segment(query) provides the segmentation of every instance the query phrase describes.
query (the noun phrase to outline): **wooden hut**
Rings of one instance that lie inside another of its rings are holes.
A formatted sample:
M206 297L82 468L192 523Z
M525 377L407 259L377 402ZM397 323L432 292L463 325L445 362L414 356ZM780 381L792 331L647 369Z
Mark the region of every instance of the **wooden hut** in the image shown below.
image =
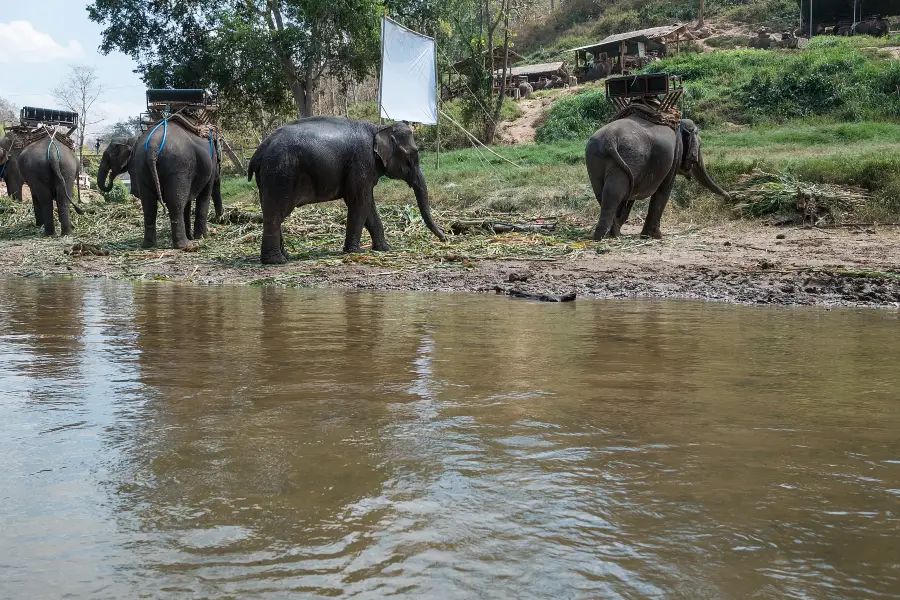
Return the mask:
M687 25L677 25L655 27L612 35L598 42L565 51L569 53L575 53L575 61L574 74L580 78L586 73L591 66L606 61L612 62L610 72L614 74L628 74L632 68L641 68L649 59L650 54L654 53L660 57L680 51L680 41L693 39L693 35L687 30Z

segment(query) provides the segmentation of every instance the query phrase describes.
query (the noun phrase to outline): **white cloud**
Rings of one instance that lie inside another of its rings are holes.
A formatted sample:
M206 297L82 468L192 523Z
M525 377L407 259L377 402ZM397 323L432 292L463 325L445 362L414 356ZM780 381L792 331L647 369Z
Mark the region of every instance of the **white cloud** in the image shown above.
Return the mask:
M54 40L50 35L37 31L29 21L13 21L9 23L0 23L0 63L40 63L58 60L72 60L82 57L84 53L81 44L77 41L71 40L64 46Z

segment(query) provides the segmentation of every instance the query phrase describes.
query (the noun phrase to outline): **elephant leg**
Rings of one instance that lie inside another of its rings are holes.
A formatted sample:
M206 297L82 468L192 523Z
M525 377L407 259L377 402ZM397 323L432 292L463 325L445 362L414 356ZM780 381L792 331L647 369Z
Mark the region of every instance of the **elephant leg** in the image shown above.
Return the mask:
M142 244L143 249L152 248L157 246L157 231L156 226L158 206L158 202L155 196L155 192L150 192L145 189L140 191L140 196L144 218L144 238ZM148 199L152 195L152 200Z
M613 222L610 233L610 237L619 237L621 234L621 228L627 221L629 217L635 201L634 199L630 199L620 204Z
M43 208L39 202L38 197L36 193L32 191L31 193L33 205L35 216L36 227L42 227L44 223L44 217Z
M271 193L260 189L263 218L263 233L260 258L262 264L283 264L289 259L284 249L282 227L283 220L287 218L281 204L288 204L277 197L273 198ZM290 208L286 212L290 214Z
M189 198L186 193L179 190L177 194L173 194L173 201L167 204L170 220L172 248L177 249L184 249L188 247L190 242L185 225L185 212L187 211L189 216Z
M56 201L59 220L60 222L60 232L62 236L69 236L73 234L73 228L71 223L68 198L65 194L65 190L61 190L57 187ZM51 216L52 214L52 205L51 207Z
M200 239L208 236L208 214L211 197L211 186L203 190L198 197L196 202L194 224L194 239Z
M386 239L384 229L373 199L370 203L370 210L365 222L365 226L369 233L372 239L372 249L375 251L391 251L392 249Z
M41 219L43 226L43 236L51 236L56 234L53 204L53 196L52 189L37 189L41 186L36 186L32 193L37 199L42 215Z
M650 204L645 222L641 233L641 237L649 237L655 239L661 239L662 235L660 229L661 217L669 199L674 182L674 178L661 188L651 197Z
M598 187L593 176L591 177L594 190L600 204L600 218L593 234L593 240L600 241L611 231L616 213L620 210L620 205L626 202L629 189L629 180L626 174L617 169L609 171L599 182L601 189L597 189Z
M373 204L371 199L361 198L358 194L346 201L348 208L347 226L343 251L346 253L357 253L361 252L360 242L363 228L372 209Z
M191 224L191 202L189 199L185 204L183 211L184 227L185 235L186 239L190 241L195 238L192 237Z

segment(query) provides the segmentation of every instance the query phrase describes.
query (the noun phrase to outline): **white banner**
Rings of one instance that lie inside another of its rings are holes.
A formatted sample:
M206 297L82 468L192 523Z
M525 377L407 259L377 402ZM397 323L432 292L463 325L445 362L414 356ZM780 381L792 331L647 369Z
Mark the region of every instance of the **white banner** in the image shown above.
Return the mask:
M438 123L436 47L434 39L414 32L385 17L382 21L382 64L379 91L380 116L385 119L434 125Z

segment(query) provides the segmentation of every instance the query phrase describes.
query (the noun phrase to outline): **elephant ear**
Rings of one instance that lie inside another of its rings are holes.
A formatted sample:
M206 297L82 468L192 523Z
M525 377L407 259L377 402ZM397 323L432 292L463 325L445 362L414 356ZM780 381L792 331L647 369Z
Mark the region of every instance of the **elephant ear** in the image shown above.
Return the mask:
M386 170L393 155L396 142L394 138L392 126L388 126L380 129L375 133L374 150Z
M693 121L686 119L682 119L680 128L682 139L682 162L681 169L685 172L690 172L700 161L700 145L699 130Z

